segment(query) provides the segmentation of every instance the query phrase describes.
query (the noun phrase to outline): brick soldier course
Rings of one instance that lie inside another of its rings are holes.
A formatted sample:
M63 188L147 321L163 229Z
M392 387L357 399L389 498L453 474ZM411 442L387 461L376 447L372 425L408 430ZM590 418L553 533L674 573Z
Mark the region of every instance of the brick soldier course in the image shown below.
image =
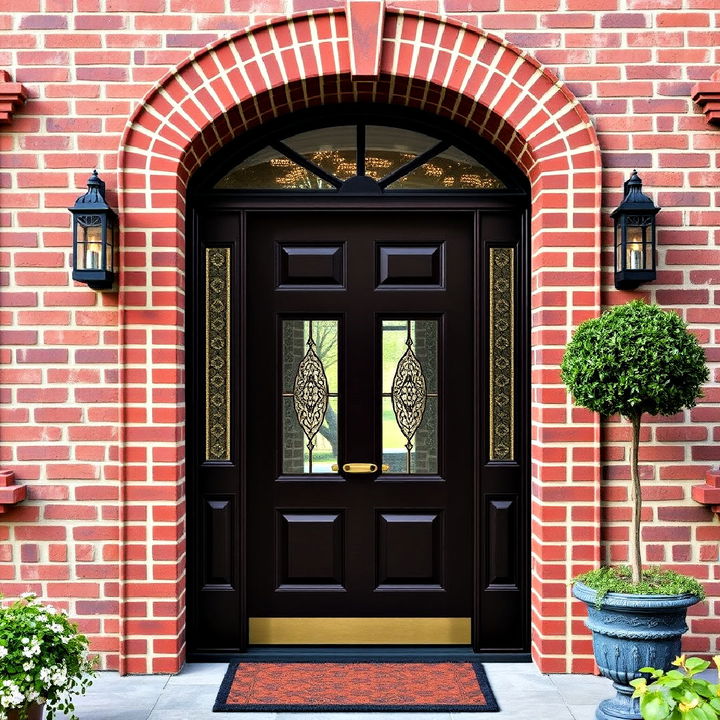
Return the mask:
M628 428L573 407L559 379L559 361L573 327L605 306L641 296L682 313L705 348L714 375L699 406L680 416L657 419L645 426L641 457L645 478L647 559L691 572L703 581L712 599L692 610L687 650L716 653L720 614L717 561L720 526L711 511L690 499L691 489L720 458L720 392L717 388L720 332L719 131L692 102L694 84L709 80L720 63L720 15L713 0L424 0L389 4L357 2L350 17L342 4L256 0L8 0L1 11L0 64L29 97L24 105L15 102L0 135L0 230L2 275L0 355L2 468L13 471L29 497L0 517L0 588L7 597L31 589L78 617L106 667L129 673L175 673L183 664L185 615L185 473L184 342L185 312L185 191L191 174L231 139L271 118L306 107L362 100L419 108L465 125L509 155L531 182L532 522L532 654L543 672L592 672L593 665L583 609L569 597L568 579L601 561L625 561ZM96 292L71 281L70 206L95 166L107 184L107 200L120 214L119 291ZM620 203L622 183L634 167L662 211L658 216L658 280L632 293L613 290L610 210Z

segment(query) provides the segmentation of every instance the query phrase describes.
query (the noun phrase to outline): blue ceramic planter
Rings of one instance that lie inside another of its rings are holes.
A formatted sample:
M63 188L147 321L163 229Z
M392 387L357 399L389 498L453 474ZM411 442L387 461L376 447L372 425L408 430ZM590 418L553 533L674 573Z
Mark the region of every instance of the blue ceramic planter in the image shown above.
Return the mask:
M585 603L588 609L587 627L593 632L593 644L595 659L602 675L613 680L616 696L601 702L596 711L596 720L641 720L638 701L631 698L634 689L629 684L631 680L641 677L637 669L647 666L669 670L672 662L680 653L681 635L688 630L685 620L687 608L700 600L694 595L635 595L619 593L609 593L603 598L600 610L596 606L596 591L577 581L573 586L573 595Z

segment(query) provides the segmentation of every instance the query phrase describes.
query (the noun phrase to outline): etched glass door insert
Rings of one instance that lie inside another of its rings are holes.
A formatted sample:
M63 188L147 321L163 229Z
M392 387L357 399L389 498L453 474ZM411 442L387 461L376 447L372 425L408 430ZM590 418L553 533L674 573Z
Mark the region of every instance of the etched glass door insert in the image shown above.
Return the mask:
M337 361L338 353L338 320L283 320L282 325L282 352L283 390L282 395L283 445L282 472L288 474L314 474L331 472L331 465L337 462L338 448L338 395L337 391L338 373Z
M382 356L383 364L382 421L383 461L391 473L433 474L438 473L438 437L437 418L438 414L437 367L438 320L383 320L382 325Z

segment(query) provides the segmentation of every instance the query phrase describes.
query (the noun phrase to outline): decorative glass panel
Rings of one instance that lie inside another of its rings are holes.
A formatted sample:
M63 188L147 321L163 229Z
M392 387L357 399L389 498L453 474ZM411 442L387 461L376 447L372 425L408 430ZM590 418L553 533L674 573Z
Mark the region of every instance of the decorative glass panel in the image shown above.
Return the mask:
M206 279L206 460L230 460L230 263L230 247L208 247L206 251L205 263Z
M355 125L348 125L314 130L295 135L283 141L290 148L327 172L341 180L345 180L357 174L357 129Z
M244 160L221 179L215 186L218 189L292 190L318 190L333 189L331 185L271 147L267 147Z
M389 466L389 473L435 474L438 467L438 430L437 426L438 380L437 376L438 336L438 320L384 320L382 324L382 360L383 364L382 417L383 463Z
M285 320L282 324L282 363L283 381L282 404L283 434L283 473L290 474L329 473L338 456L338 336L339 324L337 320Z
M490 407L489 430L489 460L502 461L509 461L514 459L514 276L514 248L495 247L490 249L489 306L490 310L489 329L490 358L489 369Z
M422 165L388 186L390 190L414 189L487 190L506 188L504 184L486 168L476 160L455 147L450 147L436 155Z
M381 182L385 178L403 176L384 188L388 190L492 190L505 188L505 184L473 157L452 146L438 152L436 148L446 145L437 138L417 132L389 126L349 124L306 131L279 140L244 160L221 179L214 187L222 189L279 190L339 190L345 181L362 174ZM425 153L431 156L425 163L403 175L406 166ZM360 156L365 162L357 162Z
M365 174L377 180L380 180L412 160L419 155L437 144L437 140L423 134L399 128L369 125L366 130Z

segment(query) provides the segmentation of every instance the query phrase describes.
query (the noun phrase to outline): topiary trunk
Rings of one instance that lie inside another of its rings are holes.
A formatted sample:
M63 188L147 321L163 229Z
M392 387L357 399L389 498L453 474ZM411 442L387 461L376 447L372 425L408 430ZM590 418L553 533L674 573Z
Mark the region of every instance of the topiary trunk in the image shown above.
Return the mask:
M641 416L638 415L630 418L632 427L631 466L632 483L631 488L631 500L633 505L631 527L631 535L629 551L629 560L632 573L632 583L640 583L642 575L642 555L640 535L641 525L642 499L639 472L639 449Z

